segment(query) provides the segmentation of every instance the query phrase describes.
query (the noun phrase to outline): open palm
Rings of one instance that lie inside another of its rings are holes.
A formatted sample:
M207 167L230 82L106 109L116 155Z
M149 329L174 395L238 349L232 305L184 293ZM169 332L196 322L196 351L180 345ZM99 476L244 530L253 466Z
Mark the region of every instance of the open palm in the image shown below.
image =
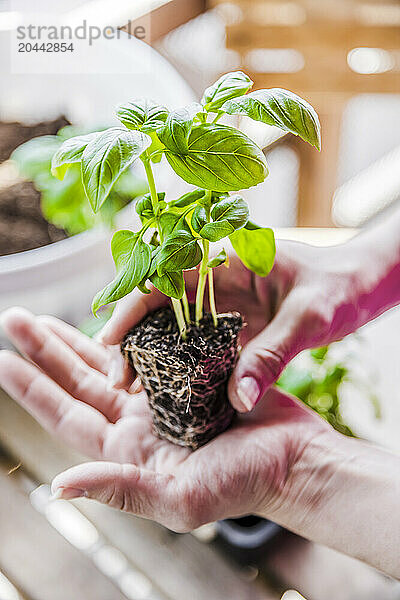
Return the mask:
M290 397L276 390L269 391L264 403L249 415L239 417L232 428L194 453L154 436L145 393L139 388L135 391L117 390L109 386L107 375L114 348L108 348L88 338L70 326L52 317L35 317L23 309L10 309L3 317L3 327L16 346L30 361L7 351L0 352L0 384L48 430L95 461L77 466L59 475L53 483L53 490L59 497L68 498L87 496L121 509L155 520L177 531L185 531L216 519L252 513L274 516L293 485L291 474L294 466L312 440L330 433L330 427Z

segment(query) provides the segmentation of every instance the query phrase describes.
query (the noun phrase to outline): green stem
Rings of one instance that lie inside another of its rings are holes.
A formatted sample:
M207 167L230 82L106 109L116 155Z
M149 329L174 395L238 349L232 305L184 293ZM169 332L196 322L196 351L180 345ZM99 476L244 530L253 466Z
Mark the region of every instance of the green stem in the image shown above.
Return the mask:
M146 151L145 155L142 159L148 181L149 187L152 203L153 210L155 217L158 217L159 209L159 204L158 195L156 189L154 177L149 156L148 151Z
M173 307L176 317L180 333L181 334L183 339L187 338L186 337L186 324L181 302L182 301L172 298L171 299Z
M149 228L154 226L156 220L154 218L145 223L145 225L141 228L143 229L139 232L140 234L140 238L143 238L144 235Z
M206 283L209 270L208 266L210 242L206 239L202 240L203 250L203 258L200 265L198 283L196 297L196 306L195 315L196 323L198 326L203 314L204 296ZM211 191L207 191L205 198L205 208L208 222L210 221Z
M209 289L209 296L210 310L212 315L213 321L215 328L219 327L218 326L217 312L216 309L215 298L214 285L213 270L209 269L208 277Z
M185 318L188 325L189 325L191 321L189 304L186 292L186 290L185 289L182 299L182 303L184 311Z
M203 316L203 309L205 289L207 279L208 271L208 266L207 268L209 253L209 241L205 240L202 240L203 248L203 259L200 266L198 284L196 298L196 323L198 326L200 321Z
M154 215L156 220L157 229L160 237L160 241L162 242L162 234L158 224L159 208L159 202L155 182L148 151L146 151L145 155L142 159L148 181ZM186 325L185 318L183 313L181 301L176 299L171 298L173 308L177 321L180 333L184 340L186 337Z

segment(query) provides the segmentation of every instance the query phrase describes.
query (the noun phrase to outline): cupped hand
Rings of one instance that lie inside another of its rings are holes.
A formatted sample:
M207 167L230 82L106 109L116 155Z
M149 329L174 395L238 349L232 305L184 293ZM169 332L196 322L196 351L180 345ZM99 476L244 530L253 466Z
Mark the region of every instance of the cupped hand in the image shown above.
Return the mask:
M95 461L76 466L57 476L52 485L52 491L58 497L68 499L84 496L159 522L176 531L186 531L216 519L255 513L285 522L284 506L290 506L303 486L299 479L305 474L301 464L308 449L321 439L334 443L335 432L321 419L292 398L274 389L267 394L264 401L251 414L239 416L233 427L194 453L154 436L145 393L139 389L127 391L110 387L107 375L114 351L88 338L70 326L52 317L36 317L22 309L11 309L2 316L3 329L26 359L7 351L0 352L0 385L42 424L44 428ZM243 297L239 309L246 308L246 294L236 287L238 276L249 277L246 271L237 268L236 277L231 278L235 302ZM263 310L254 302L260 321ZM253 334L255 320L248 328Z
M241 340L244 347L229 383L229 396L232 404L240 413L252 410L268 388L276 381L289 361L301 351L331 343L340 339L361 325L362 313L358 306L358 273L344 247L320 248L294 242L278 241L276 260L273 270L266 278L258 277L244 266L235 255L231 256L229 270L222 266L214 270L217 307L219 312L237 310L243 315L247 325L243 331ZM119 302L110 320L101 334L101 340L107 344L118 344L126 332L152 310L167 302L165 296L153 289L151 294L146 296L136 291ZM185 274L189 301L194 302L197 282L197 271L190 271ZM130 381L124 376L118 378L121 387Z

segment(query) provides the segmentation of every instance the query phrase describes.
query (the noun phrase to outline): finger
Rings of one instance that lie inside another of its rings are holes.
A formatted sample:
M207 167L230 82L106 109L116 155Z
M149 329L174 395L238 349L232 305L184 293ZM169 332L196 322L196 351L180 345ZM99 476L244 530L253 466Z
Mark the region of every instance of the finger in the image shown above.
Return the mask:
M142 294L139 290L135 290L118 303L110 319L100 333L97 338L101 343L111 345L120 344L124 336L132 327L138 323L150 312L168 303L168 298L155 289L148 295Z
M47 430L85 454L94 458L101 458L103 442L108 422L105 417L93 408L72 398L53 381L42 372L38 368L12 352L0 351L0 384L7 393L12 397L24 408Z
M50 329L82 358L88 366L99 371L108 377L108 384L109 388L122 389L129 390L135 379L135 374L128 362L123 359L119 346L110 349L85 335L77 329L58 319L52 316L38 316L38 320Z
M119 464L107 462L98 462L78 465L60 474L54 479L51 489L55 498L69 500L80 497L85 497L96 500L117 509L132 513L138 516L157 521L173 529L180 529L180 500L179 487L174 476L170 474L163 474L139 468L131 464Z
M13 308L3 313L2 318L3 329L19 350L36 364L51 378L73 397L92 406L104 414L112 423L119 419L125 398L122 393L108 387L106 377L90 367L69 347L25 309Z
M268 388L277 380L288 363L296 354L305 348L304 330L309 326L304 318L304 312L300 294L291 293L285 300L276 316L264 330L244 347L228 384L228 394L231 402L235 409L243 413L252 410Z
M115 389L123 389L129 391L135 380L136 374L134 370L123 356L120 350L120 346L112 347L111 354L111 358L109 374L108 375L109 385Z
M109 364L109 352L103 345L90 338L72 326L52 316L43 315L38 317L39 322L45 325L69 346L73 349L76 354L91 367L106 375L108 374Z

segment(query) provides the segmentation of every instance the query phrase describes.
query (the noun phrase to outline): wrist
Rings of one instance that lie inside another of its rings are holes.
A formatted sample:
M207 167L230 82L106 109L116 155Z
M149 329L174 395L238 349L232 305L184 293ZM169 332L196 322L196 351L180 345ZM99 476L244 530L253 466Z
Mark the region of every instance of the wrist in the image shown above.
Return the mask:
M398 499L400 495L400 459L391 453L359 440L348 438L334 431L317 437L308 445L290 472L280 506L264 516L273 520L304 537L360 559L395 577L400 577L400 569L397 558L400 529L400 517L398 511Z
M267 507L264 516L273 520L298 533L307 537L306 532L310 527L310 522L319 519L325 509L330 492L329 483L346 453L345 448L346 438L332 429L327 429L310 440L288 470L286 478L279 495L274 504Z
M393 216L393 222L383 221L371 229L367 229L343 246L344 251L351 257L351 262L355 269L355 275L358 274L357 281L357 307L362 325L380 315L400 302L400 239L398 233L400 226L400 211Z

